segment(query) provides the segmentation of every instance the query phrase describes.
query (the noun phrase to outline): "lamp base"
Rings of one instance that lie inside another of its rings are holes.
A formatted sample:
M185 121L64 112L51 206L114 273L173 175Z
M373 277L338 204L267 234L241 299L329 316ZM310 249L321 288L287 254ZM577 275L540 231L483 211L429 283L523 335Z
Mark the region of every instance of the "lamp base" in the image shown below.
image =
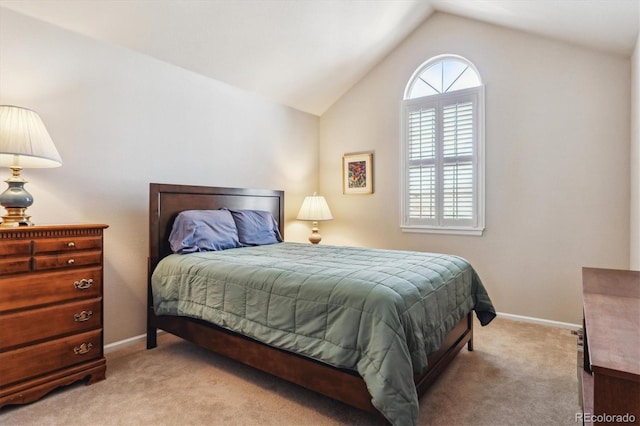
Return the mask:
M313 222L312 230L312 234L310 235L309 240L312 244L319 244L322 238L318 231L319 231L317 222Z
M33 204L33 198L29 192L24 188L25 180L20 176L21 166L11 166L12 176L5 181L9 186L0 196L0 203L5 209L7 214L2 216L2 220L1 227L31 226L34 224L29 220L30 216L26 214L27 208Z
M31 216L26 214L26 208L15 208L5 207L7 214L2 216L2 223L0 223L0 227L6 228L7 227L32 226L34 225L30 220Z

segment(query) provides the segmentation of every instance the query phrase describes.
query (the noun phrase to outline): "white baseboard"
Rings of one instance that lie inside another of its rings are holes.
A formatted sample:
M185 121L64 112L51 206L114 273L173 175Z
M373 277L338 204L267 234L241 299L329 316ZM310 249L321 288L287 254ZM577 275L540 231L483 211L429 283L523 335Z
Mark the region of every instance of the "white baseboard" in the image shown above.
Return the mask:
M108 344L104 346L104 352L105 354L137 343L146 342L146 334L143 334L136 336L115 342ZM158 330L158 334L167 333L163 330Z
M139 335L112 343L108 344L104 346L104 352L107 353L129 346L133 344L141 342L146 340L146 334Z
M550 326L574 330L581 328L581 325L570 323L556 321L538 318L518 315L499 312L497 312L498 317L513 320L532 323L537 324Z

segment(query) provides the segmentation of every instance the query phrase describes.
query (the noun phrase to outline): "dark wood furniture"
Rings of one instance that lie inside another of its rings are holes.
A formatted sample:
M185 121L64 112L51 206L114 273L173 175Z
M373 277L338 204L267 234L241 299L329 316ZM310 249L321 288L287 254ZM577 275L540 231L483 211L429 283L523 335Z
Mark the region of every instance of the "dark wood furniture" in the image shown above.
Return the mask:
M157 347L157 330L161 329L243 363L347 404L376 414L380 414L373 406L364 381L356 372L337 368L302 356L278 349L202 321L184 317L166 316L155 316L151 288L151 275L158 262L164 257L171 254L168 239L175 218L180 211L194 209L216 209L224 207L231 209L257 209L269 211L277 219L281 233L284 238L284 193L279 191L159 184L151 183L150 188L150 219L149 241L150 245L149 268L147 348ZM448 335L441 348L435 353L428 357L430 367L425 373L414 378L418 394L422 394L435 379L447 366L465 344L472 350L473 325L472 313L469 313Z
M583 406L585 423L625 423L640 424L640 271L633 271L591 268L583 268L584 348L584 370L582 374Z
M0 406L28 403L38 399L57 387L88 378L88 385L105 378L106 361L103 355L103 230L108 226L92 224L0 228Z

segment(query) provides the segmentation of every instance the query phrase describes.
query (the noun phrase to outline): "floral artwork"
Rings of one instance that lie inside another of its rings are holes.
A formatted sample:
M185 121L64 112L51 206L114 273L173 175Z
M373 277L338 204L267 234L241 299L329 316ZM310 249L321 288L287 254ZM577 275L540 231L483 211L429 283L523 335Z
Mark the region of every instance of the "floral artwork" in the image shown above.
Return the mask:
M354 161L348 163L348 188L362 188L366 187L366 181L367 177L366 170L366 161Z
M364 154L359 154L345 155L343 158L343 192L346 194L371 194L373 190L372 160L373 154L368 153Z

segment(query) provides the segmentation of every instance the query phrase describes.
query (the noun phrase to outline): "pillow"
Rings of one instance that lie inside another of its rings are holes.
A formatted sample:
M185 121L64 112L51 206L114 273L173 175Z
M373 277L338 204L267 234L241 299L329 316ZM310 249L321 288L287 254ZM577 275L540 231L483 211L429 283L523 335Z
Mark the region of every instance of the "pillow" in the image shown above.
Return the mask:
M227 210L190 210L179 213L174 222L169 240L173 253L189 253L201 251L217 251L231 248L240 247L237 230L231 213Z
M230 210L237 228L239 241L242 246L250 246L274 244L283 241L276 221L273 217L270 212L258 210L245 210Z

